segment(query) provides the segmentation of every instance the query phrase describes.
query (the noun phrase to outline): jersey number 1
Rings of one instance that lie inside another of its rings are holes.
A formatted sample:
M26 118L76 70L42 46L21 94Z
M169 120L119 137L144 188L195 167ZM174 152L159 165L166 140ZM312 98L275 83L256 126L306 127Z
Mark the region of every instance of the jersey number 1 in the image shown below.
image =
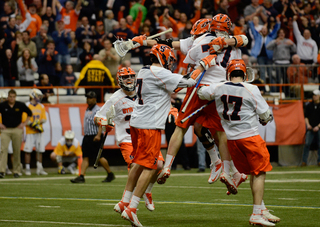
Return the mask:
M143 81L143 79L137 79L137 83L138 91L137 89L138 103L141 105L143 105L143 100L141 94L142 87Z
M241 97L234 96L230 95L225 95L221 96L221 101L222 101L224 105L223 116L224 119L230 121L235 121L240 120L240 116L238 114L241 109L242 103L243 98ZM233 112L229 115L227 114L229 110L228 105L229 104L233 104L234 108Z

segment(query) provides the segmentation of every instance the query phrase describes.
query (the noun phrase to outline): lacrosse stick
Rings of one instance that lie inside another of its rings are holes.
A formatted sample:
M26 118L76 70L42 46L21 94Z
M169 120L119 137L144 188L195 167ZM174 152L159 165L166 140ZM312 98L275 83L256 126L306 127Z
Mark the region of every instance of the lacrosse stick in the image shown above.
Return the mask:
M182 113L184 113L191 100L199 85L201 80L202 80L203 77L206 71L207 70L204 70L201 75L198 81L189 97L185 105L182 110Z
M132 40L127 41L123 41L123 39L117 39L113 44L115 49L117 53L120 57L124 57L129 50L136 47L133 43ZM167 33L173 31L172 28L169 28L169 29L151 36L147 37L147 40L149 40L157 37Z
M212 100L210 101L206 104L201 107L189 115L185 118L180 121L182 123L183 123L188 120L188 119L192 117L199 112L209 105L216 100Z
M104 144L108 134L108 132L105 132L105 133L102 139L98 153L94 164L94 168L95 170L98 166L98 163L102 153ZM108 118L107 119L107 125L113 126L113 119L115 115L115 112L114 105L112 105L107 113ZM106 125L101 125L104 126Z

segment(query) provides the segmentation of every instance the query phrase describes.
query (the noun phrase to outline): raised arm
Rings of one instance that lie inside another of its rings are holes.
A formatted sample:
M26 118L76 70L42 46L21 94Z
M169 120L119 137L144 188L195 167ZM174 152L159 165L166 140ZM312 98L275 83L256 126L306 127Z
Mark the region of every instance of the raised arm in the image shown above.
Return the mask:
M43 0L43 5L40 15L41 13L41 16L45 15L47 6L47 0Z

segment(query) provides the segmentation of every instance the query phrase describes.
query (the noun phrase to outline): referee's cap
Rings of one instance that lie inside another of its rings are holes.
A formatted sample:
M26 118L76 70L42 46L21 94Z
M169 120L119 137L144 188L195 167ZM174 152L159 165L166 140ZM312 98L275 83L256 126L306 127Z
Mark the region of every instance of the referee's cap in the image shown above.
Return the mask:
M85 97L90 98L97 98L97 96L95 92L93 91L89 91L85 96Z

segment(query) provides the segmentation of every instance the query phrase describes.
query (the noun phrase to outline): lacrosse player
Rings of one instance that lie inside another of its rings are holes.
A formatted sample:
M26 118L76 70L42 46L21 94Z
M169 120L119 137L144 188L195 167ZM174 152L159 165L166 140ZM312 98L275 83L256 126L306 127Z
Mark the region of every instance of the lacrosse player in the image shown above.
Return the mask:
M228 189L228 193L237 194L237 186L248 178L245 174L240 174L234 166L226 145L226 138L221 125L219 117L215 111L212 111L212 105L214 108L214 103L200 112L195 116L182 123L181 121L199 108L208 102L201 100L196 96L192 96L193 89L188 90L181 110L178 117L176 129L170 142L168 147L168 151L164 168L158 178L158 183L163 184L170 175L171 164L177 153L184 135L191 124L194 124L195 132L206 149L211 159L211 173L208 182L212 183L218 180L222 169L228 173L226 176L230 175L230 164L234 174L232 180L229 176L226 181L222 179ZM202 79L200 84L209 84L220 81L225 79L224 75L226 63L233 58L241 57L241 51L235 47L246 45L247 41L246 36L239 36L229 37L229 33L231 26L231 21L227 15L219 14L212 19L210 27L212 33L207 33L195 39L184 61L186 63L200 65L197 61L205 56L208 56L209 52L217 54L215 60L214 67L209 68L203 63L202 67L207 70ZM211 133L212 133L219 148L222 161L219 159ZM201 73L196 69L191 77L195 77ZM226 44L226 39L231 40L232 42ZM188 100L190 104L186 107Z
M172 73L173 64L176 60L173 50L168 45L157 44L152 47L150 54L152 65L143 67L139 72L137 79L137 86L136 91L137 95L130 121L130 130L133 148L132 157L133 155L132 163L134 163L130 171L122 199L114 208L125 219L129 221L135 226L142 226L138 219L136 212L140 199L145 192L153 176L156 174L158 166L158 160L161 150L161 132L165 127L165 123L170 109L171 99L171 94L176 87L191 87L196 84L196 80L189 78L185 78L181 75ZM202 61L212 61L207 58Z
M274 222L279 222L280 218L270 214L263 201L264 184L267 171L271 171L272 167L270 163L270 156L265 141L259 136L258 127L257 114L259 117L259 122L264 126L270 121L272 121L273 117L265 100L261 95L257 86L246 83L247 71L244 61L241 59L233 59L228 63L226 71L227 82L217 83L207 86L203 86L199 88L197 92L200 99L205 100L211 100L215 99L216 109L221 119L221 122L227 137L227 144L234 163L241 172L251 175L250 184L254 200L253 213L249 219L250 224L266 226L275 226Z
M46 113L44 105L40 103L43 95L39 89L33 88L29 94L30 98L30 102L25 103L32 112L32 117L26 127L26 135L25 142L23 150L25 153L25 175L31 175L30 165L31 157L31 153L35 147L37 155L36 154L37 164L36 162L37 169L36 171L37 175L47 175L43 168L42 163L42 155L45 151L45 145L43 139L43 129L42 124L46 122L47 118L46 117Z
M115 111L115 116L113 119L115 126L115 136L116 142L119 147L123 157L126 162L128 166L128 170L133 166L132 160L133 156L131 156L133 149L131 140L130 127L129 123L133 109L136 96L135 87L136 89L136 74L132 68L128 67L124 67L118 70L117 77L117 81L121 88L117 91L109 98L101 109L97 112L95 116L95 120L96 124L101 125L105 125L109 118L107 115L108 111L112 105L114 105ZM152 200L152 196L151 191L153 186L157 179L157 173L152 178L152 179L146 191L143 196L145 203L147 209L151 211L155 210L154 205ZM158 160L158 171L162 169L164 160L160 152ZM118 212L118 209L114 210Z

